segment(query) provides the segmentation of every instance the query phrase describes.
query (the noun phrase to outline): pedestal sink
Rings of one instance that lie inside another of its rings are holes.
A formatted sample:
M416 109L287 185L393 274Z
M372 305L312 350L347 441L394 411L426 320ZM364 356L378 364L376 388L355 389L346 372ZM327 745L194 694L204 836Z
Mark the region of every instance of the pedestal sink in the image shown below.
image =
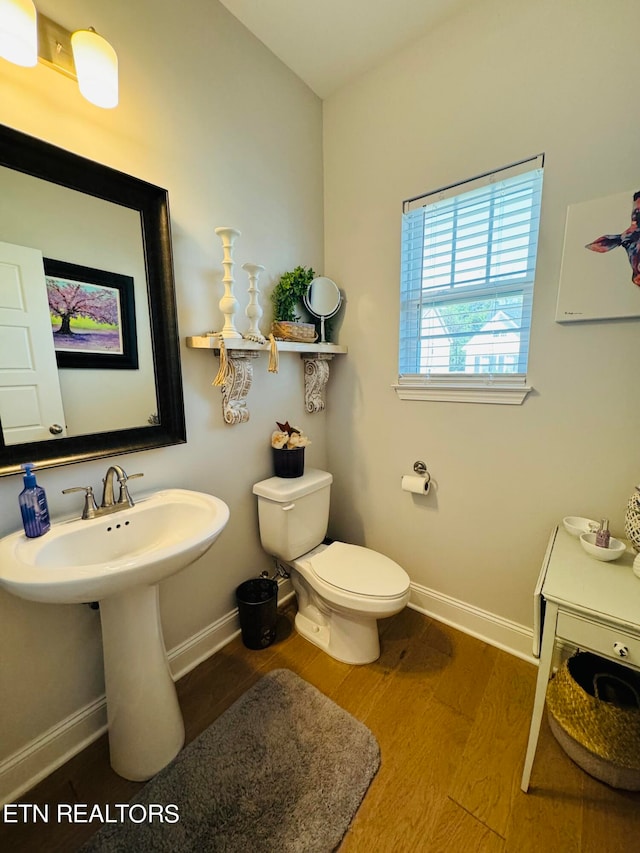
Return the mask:
M211 495L182 489L166 489L138 499L136 505L107 516L56 523L45 536L30 540L21 532L0 539L0 586L17 596L32 601L63 604L100 601L111 766L120 776L140 782L154 775L174 758L184 744L184 725L166 655L159 613L158 582L191 564L208 550L228 522L229 510L225 502Z

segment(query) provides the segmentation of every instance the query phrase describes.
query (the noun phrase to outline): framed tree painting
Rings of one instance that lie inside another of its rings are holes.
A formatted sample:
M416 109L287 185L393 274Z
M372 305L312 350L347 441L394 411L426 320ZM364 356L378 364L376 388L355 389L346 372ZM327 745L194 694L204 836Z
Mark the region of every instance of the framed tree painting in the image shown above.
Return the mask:
M57 363L59 367L102 369L138 369L138 360L133 277L46 258L44 258L44 269Z
M567 212L564 246L556 313L556 322L565 322L636 317L640 315L640 193L637 189L569 206Z

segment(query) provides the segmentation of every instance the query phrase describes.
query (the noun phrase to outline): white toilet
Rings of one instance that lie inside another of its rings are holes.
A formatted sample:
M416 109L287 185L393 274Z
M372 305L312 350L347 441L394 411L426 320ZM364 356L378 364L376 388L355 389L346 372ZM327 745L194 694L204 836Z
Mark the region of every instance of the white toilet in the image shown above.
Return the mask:
M308 469L302 477L290 478L271 477L254 485L253 491L258 497L260 535L263 548L287 566L297 596L298 610L295 621L297 631L337 660L351 664L366 664L377 660L380 654L377 620L400 612L409 601L409 575L396 563L371 549L339 542L323 544L328 524L332 474L315 469Z

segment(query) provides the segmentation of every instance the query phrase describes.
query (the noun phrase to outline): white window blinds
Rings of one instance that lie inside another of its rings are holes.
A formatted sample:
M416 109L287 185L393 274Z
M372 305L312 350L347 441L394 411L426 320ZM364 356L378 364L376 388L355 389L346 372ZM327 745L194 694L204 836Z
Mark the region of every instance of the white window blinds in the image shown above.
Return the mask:
M442 382L443 375L492 376L526 374L542 188L543 155L403 203L401 263L401 305L399 362L400 382L432 377Z

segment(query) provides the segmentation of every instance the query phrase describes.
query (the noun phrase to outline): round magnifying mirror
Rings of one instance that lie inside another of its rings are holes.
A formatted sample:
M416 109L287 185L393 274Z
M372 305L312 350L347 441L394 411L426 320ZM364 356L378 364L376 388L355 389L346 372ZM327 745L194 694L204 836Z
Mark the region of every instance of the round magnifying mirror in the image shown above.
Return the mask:
M317 277L312 280L303 299L304 304L309 313L321 321L321 336L320 343L326 343L325 332L325 319L332 317L337 313L341 306L342 298L340 291L335 282L326 277Z

